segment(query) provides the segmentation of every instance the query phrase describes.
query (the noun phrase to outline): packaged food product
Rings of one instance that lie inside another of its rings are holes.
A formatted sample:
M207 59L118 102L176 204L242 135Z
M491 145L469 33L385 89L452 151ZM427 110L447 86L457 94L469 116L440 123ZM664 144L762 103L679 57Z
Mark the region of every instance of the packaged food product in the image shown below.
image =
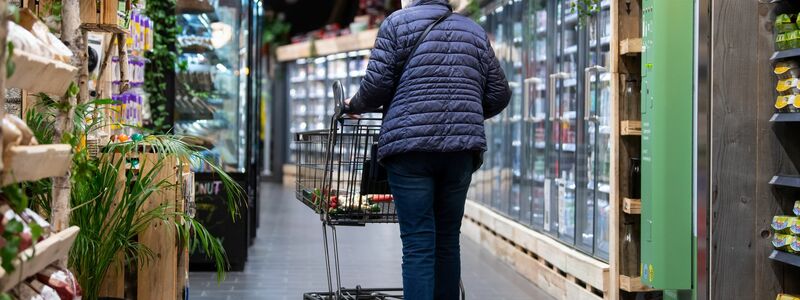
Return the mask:
M24 300L43 300L44 298L35 291L28 283L24 282L20 283L16 289L17 297L17 299Z
M799 200L797 201L796 201L794 206L793 211L796 216L800 216L800 200Z
M787 48L786 40L787 34L783 33L779 33L781 34L777 34L775 40L775 46L776 50L786 50Z
M774 235L772 242L774 248L791 253L795 253L791 248L792 243L796 242L796 237L791 235L778 233Z
M772 229L777 233L787 234L791 234L793 229L797 229L798 223L798 217L792 216L774 216L771 225Z
M798 29L796 22L795 24L796 15L792 14L782 14L777 16L774 25L775 30L779 33L783 33L792 31Z
M776 300L800 300L800 296L785 294L778 294Z
M786 38L786 44L787 48L785 49L791 49L800 48L800 31L796 30L794 31L788 32Z
M789 78L787 79L779 80L776 86L776 91L780 92L781 93L796 93L800 94L800 89L798 89L798 81L800 81L796 78Z
M794 240L792 242L789 246L790 252L796 253L800 253L800 239L799 239L795 236Z
M51 266L37 274L36 278L47 285L54 289L62 300L74 300L81 299L82 291L74 275L69 270L63 269L59 269Z
M38 280L35 279L29 282L30 286L45 300L62 300L56 290Z
M783 61L775 64L773 70L775 75L777 75L779 79L797 78L800 77L800 67L796 61Z
M19 215L29 224L34 223L38 225L42 230L42 234L40 240L46 238L50 233L50 226L49 222L32 210L27 208Z
M791 104L793 104L794 100L794 95L781 95L777 96L776 101L774 106L778 112L789 112L791 109Z

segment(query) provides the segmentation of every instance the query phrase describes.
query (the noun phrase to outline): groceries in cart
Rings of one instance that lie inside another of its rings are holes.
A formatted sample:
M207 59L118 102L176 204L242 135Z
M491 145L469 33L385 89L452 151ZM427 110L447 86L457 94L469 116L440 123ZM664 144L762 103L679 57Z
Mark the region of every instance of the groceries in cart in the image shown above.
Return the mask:
M313 191L303 190L303 197L310 201L314 205L321 208L325 208L329 214L348 213L354 212L365 213L380 213L384 210L381 204L392 202L394 197L390 194L368 194L362 195L358 193L350 195L344 192L324 193L319 189L314 189ZM324 199L328 201L320 201Z

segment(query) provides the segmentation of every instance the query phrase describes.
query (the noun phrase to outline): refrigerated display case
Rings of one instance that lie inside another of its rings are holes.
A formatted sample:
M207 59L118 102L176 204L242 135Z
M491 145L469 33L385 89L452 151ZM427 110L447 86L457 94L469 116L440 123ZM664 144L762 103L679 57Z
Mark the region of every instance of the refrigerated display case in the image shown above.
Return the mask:
M294 133L311 130L329 128L331 119L334 109L332 85L334 81L341 81L345 90L345 94L352 97L357 91L364 75L365 77L370 50L360 50L331 54L323 57L309 58L302 58L286 64L288 96L287 110L289 134L287 144L287 150L288 164L296 161L295 154Z
M250 73L252 62L251 38L250 33L253 2L246 0L234 1L211 1L211 6L201 10L178 10L178 22L182 31L178 36L180 52L179 61L186 65L186 70L178 71L176 87L175 122L175 134L199 137L207 150L202 154L215 162L243 187L249 203L240 206L240 220L234 221L226 212L224 200L225 189L214 189L214 193L197 194L197 219L204 223L211 233L222 240L233 270L243 269L251 236L250 232L253 216L247 208L255 207L254 199L255 189L249 176L254 172L251 157L257 154L250 148L253 142L252 122L258 122L252 116L252 78ZM195 173L196 186L218 186L219 179L213 176L211 167L198 162L192 162L192 169ZM204 268L211 263L203 253L193 253L191 260L193 267ZM192 2L192 0L180 0L179 2Z
M485 16L480 19L490 38L513 92L509 107L500 115L486 122L488 151L483 168L475 175L470 197L521 223L553 237L566 244L603 260L608 260L608 235L611 117L610 75L607 71L610 34L610 1L602 1L592 15L581 21L572 6L581 4L573 0L513 0L498 2L484 8Z

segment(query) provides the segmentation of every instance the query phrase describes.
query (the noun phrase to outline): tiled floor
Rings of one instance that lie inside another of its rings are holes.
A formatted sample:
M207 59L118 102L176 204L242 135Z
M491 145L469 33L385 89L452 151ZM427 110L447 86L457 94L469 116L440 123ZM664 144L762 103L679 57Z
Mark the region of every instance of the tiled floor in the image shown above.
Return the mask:
M323 255L321 225L318 217L303 205L296 201L292 190L281 185L265 184L262 188L261 210L262 216L257 240L250 250L250 255L244 272L229 273L226 281L218 285L213 273L190 273L190 300L218 299L301 299L304 292L327 290ZM400 263L401 245L397 224L371 225L358 228L343 227L338 230L339 238L343 286L352 287L358 284L365 287L401 287ZM462 242L463 277L468 299L550 300L549 296L470 240L463 237Z

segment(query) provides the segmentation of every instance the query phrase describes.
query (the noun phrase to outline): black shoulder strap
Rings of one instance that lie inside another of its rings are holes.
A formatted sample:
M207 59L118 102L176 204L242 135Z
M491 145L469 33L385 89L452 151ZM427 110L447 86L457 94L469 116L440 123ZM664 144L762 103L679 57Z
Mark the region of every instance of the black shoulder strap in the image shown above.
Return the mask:
M446 19L452 14L452 10L448 10L447 12L427 27L425 30L417 40L408 55L400 69L400 72L395 79L394 86L395 93L398 87L400 79L405 71L406 67L408 63L415 53L417 49L421 44L432 28ZM391 103L388 104L390 105L386 105L383 110L383 116L385 117L388 112Z
M401 71L400 75L397 79L399 82L399 78L405 70L408 63L413 56L417 49L421 44L425 38L432 29L434 27L449 17L453 13L449 9L447 12L434 22L428 26L425 30L417 40L415 44L411 50L408 56L400 69Z

